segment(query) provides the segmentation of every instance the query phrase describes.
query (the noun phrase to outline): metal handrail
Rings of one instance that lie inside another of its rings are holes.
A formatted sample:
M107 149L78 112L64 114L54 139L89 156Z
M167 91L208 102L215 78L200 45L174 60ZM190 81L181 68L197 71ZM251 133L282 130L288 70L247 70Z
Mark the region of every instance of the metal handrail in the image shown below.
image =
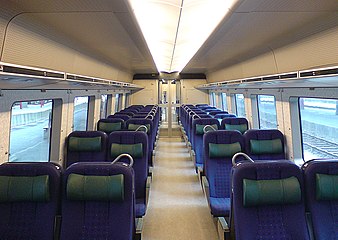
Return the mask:
M139 131L142 127L143 128L147 131L144 132L148 132L148 130L147 126L143 125L141 125L135 129L135 131Z
M122 154L121 154L112 161L111 164L114 164L119 161L122 157L126 157L129 158L129 162L130 161L128 166L131 167L133 166L134 162L133 157L131 155L124 153Z
M232 165L235 166L236 164L236 158L239 156L244 156L246 160L250 161L250 162L254 163L254 160L246 154L241 152L239 152L235 154L234 155L232 158Z
M217 129L216 129L211 125L205 125L203 128L203 132L205 133L209 132L207 130L208 127L211 128L212 131L217 131Z

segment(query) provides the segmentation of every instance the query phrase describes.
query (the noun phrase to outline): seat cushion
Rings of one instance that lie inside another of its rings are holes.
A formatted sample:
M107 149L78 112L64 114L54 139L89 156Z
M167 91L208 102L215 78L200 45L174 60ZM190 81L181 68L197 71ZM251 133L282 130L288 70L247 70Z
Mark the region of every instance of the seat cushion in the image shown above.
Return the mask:
M216 217L229 216L230 208L230 198L220 198L210 197L209 200L210 202L211 214Z
M139 217L140 217L144 216L146 212L146 203L145 205L144 200L143 198L141 199L136 199L135 210L137 219Z

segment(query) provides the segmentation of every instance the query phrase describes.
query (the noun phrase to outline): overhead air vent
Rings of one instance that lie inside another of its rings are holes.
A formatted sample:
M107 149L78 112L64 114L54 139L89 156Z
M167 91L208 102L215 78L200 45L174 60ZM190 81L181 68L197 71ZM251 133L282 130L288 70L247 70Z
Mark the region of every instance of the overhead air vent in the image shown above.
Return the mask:
M262 80L267 81L276 80L280 79L280 76L278 75L271 75L273 76L268 76L262 77Z
M48 70L36 68L34 68L22 66L10 64L0 63L0 70L1 72L15 75L18 75L30 77L39 77L48 78L59 79L63 79L65 78L65 74L61 72L59 72Z
M260 78L248 78L250 79L246 79L242 80L243 83L256 82L263 80Z
M331 76L338 75L338 67L336 67L332 68L318 69L304 71L300 71L299 73L301 78L304 77L304 78L309 77L314 77L327 76Z
M298 76L297 72L293 72L295 73L290 73L282 74L280 75L280 79L284 79L282 80L289 79L294 79L298 77Z

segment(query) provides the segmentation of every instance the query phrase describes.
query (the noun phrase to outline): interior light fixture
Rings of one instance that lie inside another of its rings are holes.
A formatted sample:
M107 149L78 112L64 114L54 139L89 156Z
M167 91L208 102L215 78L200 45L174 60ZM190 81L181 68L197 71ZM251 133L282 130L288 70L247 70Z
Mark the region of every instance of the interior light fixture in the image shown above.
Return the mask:
M128 0L131 6L151 53L158 71L162 71L170 73L175 71L180 72L186 65L235 4L239 0Z

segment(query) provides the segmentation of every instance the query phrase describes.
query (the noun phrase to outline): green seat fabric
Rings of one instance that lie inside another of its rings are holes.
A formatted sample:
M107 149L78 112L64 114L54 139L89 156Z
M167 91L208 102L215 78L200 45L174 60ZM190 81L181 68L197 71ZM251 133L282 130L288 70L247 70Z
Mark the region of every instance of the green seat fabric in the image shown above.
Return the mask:
M77 201L109 201L120 202L124 200L124 178L123 174L114 175L110 176L94 176L75 174L69 174L67 182L67 199Z
M248 128L246 124L242 124L236 125L225 124L225 130L236 130L240 131L243 134L247 129L248 131Z
M276 154L281 153L283 152L283 148L282 143L280 139L275 139L271 140L250 140L251 152L253 154Z
M203 135L204 133L203 129L205 129L203 128L209 124L205 125L196 124L196 134L199 135ZM218 126L215 124L211 125L209 126L211 126L217 130L218 130Z
M298 203L301 201L301 191L299 182L296 177L292 177L288 178L275 180L257 180L243 179L243 205L246 207L250 207L262 205L278 205Z
M143 155L143 147L142 143L132 144L122 144L112 143L111 146L111 157L114 158L115 158L121 154L125 153L129 154L134 158L141 158Z
M338 200L338 175L318 174L316 174L316 200Z
M239 142L235 142L237 143L227 144L219 144L209 143L209 157L212 158L213 158L232 157L235 153L240 152L241 152L241 146Z
M97 152L101 151L101 137L70 137L69 140L68 144L68 148L70 151L79 152Z
M44 202L49 201L49 175L42 175L40 176L0 176L0 202L26 202L24 201L33 202Z
M100 122L99 125L99 129L97 130L102 131L108 133L115 132L113 131L118 131L122 129L122 123L120 122L112 123L104 122Z
M142 124L134 124L130 123L129 125L128 123L128 130L135 130L139 127L143 125L147 127L147 134L150 130L150 124L144 124L146 125ZM143 131L144 131L144 128L139 129Z

